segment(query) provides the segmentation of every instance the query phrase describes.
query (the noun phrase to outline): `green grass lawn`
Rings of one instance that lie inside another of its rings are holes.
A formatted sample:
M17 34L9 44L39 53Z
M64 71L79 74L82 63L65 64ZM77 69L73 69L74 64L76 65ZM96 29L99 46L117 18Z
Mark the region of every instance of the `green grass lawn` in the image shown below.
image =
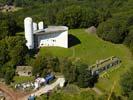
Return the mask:
M15 84L27 82L31 82L34 81L34 77L32 76L33 77L20 76L16 76L13 78L14 84Z
M117 82L116 87L114 91L119 94L121 93L121 90L119 85L119 81L121 74L131 66L133 65L132 60L131 53L128 49L128 48L121 44L113 44L109 42L105 41L104 41L99 38L94 34L87 33L84 29L74 29L69 31L69 34L71 34L78 38L79 39L81 43L71 47L67 49L66 48L54 47L47 47L41 48L39 52L40 54L46 56L44 55L49 54L60 57L74 57L79 58L84 62L89 64L90 65L96 62L96 60L99 60L107 58L111 56L115 56L119 57L122 61L122 62L119 68L117 69L112 70L114 71L109 71L109 78L104 78L106 79L100 78L98 83L95 86L104 91L109 92L115 80Z

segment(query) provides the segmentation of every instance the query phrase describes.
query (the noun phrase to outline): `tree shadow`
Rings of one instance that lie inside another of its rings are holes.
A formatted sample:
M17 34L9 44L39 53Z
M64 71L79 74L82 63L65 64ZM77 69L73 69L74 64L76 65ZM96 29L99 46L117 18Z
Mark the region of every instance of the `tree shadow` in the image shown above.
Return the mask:
M81 42L77 37L71 34L69 34L68 37L68 47L71 48L73 46L80 44Z

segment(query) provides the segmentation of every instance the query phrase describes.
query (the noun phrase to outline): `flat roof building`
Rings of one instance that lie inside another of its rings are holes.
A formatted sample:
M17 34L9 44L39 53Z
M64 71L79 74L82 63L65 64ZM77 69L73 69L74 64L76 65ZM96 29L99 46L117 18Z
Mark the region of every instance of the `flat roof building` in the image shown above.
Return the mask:
M30 66L17 66L16 69L16 74L19 76L32 76L32 67Z

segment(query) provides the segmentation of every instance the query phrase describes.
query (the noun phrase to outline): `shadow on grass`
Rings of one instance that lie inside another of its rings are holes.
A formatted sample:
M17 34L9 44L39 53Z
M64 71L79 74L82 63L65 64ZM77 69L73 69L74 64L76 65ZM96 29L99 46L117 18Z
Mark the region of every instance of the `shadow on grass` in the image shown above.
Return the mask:
M81 41L75 36L71 34L69 34L68 37L68 47L70 48L81 43Z

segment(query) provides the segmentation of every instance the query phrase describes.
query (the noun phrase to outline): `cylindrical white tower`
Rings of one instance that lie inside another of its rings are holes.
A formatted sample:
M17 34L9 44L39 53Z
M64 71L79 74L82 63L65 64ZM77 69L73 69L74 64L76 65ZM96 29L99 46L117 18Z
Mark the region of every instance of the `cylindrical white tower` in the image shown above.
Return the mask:
M26 19L25 17L24 23L25 33L25 37L27 42L26 45L28 48L29 49L33 49L34 47L34 43L33 30L33 25L32 18L28 17Z
M33 22L33 31L36 31L37 29L37 23Z
M38 26L39 30L40 30L44 29L44 25L42 20L41 22L38 23Z

